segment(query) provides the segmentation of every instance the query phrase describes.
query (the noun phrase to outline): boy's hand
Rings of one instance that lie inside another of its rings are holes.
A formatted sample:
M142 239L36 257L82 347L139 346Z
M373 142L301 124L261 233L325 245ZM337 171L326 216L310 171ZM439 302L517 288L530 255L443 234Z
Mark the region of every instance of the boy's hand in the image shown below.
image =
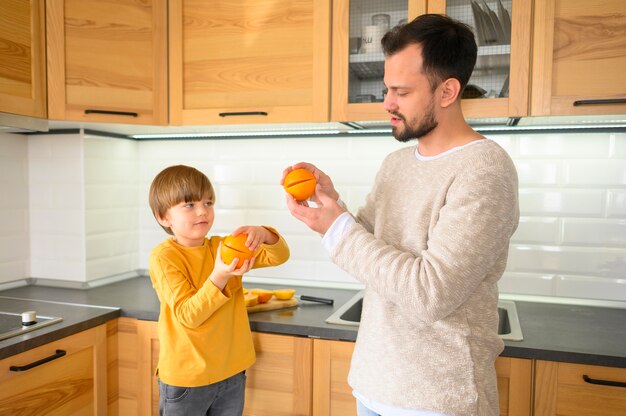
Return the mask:
M258 249L261 244L275 244L279 239L277 235L270 231L266 228L261 226L241 226L234 230L231 234L235 236L242 233L247 234L246 246L250 251L254 252Z
M223 262L221 255L221 251L222 243L220 242L216 255L214 267L209 278L213 283L217 287L222 291L230 278L234 276L240 276L252 269L255 259L245 260L241 268L237 268L238 258L233 259L230 265Z

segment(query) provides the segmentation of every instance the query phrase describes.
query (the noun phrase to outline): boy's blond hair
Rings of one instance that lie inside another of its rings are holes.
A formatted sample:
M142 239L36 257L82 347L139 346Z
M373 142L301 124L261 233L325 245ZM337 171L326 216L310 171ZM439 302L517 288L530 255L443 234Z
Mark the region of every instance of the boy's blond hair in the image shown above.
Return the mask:
M192 167L181 165L175 165L162 170L154 179L151 185L149 193L149 204L156 219L164 218L168 210L172 207L182 202L198 201L207 198L213 203L215 200L215 193L212 184L206 175ZM170 227L165 227L160 225L168 234L174 235Z

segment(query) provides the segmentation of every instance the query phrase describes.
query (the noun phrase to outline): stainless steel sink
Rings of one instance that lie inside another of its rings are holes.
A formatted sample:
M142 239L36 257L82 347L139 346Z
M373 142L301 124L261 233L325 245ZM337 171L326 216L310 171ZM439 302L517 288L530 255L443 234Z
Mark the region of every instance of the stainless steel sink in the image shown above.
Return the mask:
M505 340L521 341L523 337L515 304L515 302L506 300L499 300L498 305L499 322L498 329L498 333L501 338ZM362 309L363 297L363 291L359 292L330 316L326 320L327 323L353 326L359 326Z
M48 316L36 315L34 323L26 326L22 325L22 314L9 312L4 312L0 311L0 340L6 339L11 337L20 335L61 321L63 319L59 317L52 317Z

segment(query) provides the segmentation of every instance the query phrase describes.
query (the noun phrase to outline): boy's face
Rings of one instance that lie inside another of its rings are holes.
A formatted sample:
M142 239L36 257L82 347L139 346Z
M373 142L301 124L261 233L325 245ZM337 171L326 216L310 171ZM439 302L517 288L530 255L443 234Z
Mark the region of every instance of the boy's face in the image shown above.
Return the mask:
M183 246L190 247L201 246L214 221L214 208L213 203L208 197L198 201L182 202L168 209L164 218L157 219L161 225L171 229L177 242Z

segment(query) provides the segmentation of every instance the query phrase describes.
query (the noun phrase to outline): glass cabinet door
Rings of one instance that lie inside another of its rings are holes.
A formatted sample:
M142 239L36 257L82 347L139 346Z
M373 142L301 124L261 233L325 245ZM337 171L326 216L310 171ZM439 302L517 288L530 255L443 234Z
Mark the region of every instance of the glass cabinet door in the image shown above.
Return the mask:
M383 89L384 55L381 50L380 41L383 35L395 25L406 22L411 12L420 8L422 13L426 11L425 0L421 0L419 8L416 1L400 0L387 0L383 2L376 0L335 0L333 4L333 36L332 89L332 121L385 120L387 116L383 109Z
M478 55L476 65L471 78L463 94L463 110L466 118L490 117L518 117L528 115L529 97L530 46L531 18L531 2L527 0L430 0L428 4L428 13L443 13L470 26L473 30L478 47Z
M477 64L463 96L463 111L466 118L493 117L518 117L527 115L529 102L531 2L526 0L393 0L382 2L374 0L336 0L333 4L332 111L332 121L386 120L387 116L382 107L384 56L380 48L380 39L387 29L423 13L437 13L446 14L469 25L474 32L478 47Z

